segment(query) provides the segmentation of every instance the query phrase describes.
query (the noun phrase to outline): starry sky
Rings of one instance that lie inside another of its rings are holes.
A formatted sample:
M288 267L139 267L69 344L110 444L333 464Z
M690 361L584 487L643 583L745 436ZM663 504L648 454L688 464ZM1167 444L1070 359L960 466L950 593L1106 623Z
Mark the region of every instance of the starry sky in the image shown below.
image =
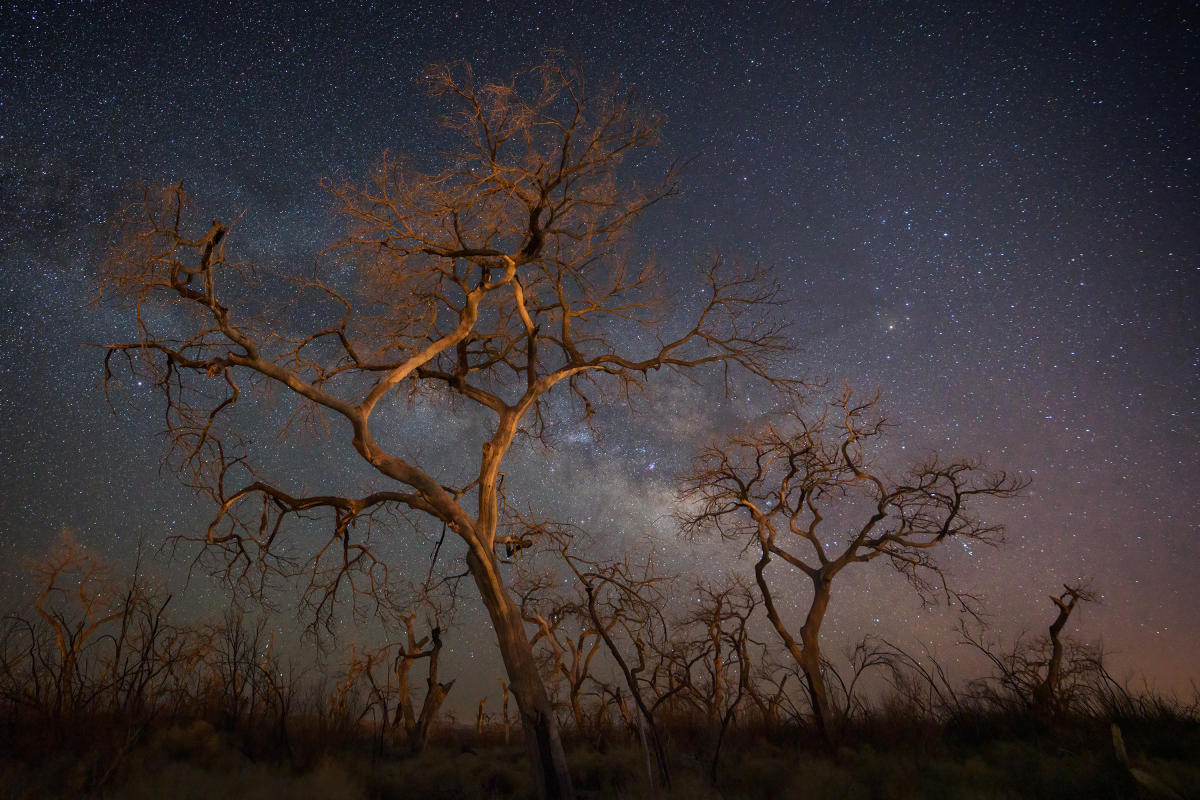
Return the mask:
M984 596L998 635L1010 637L1050 622L1048 593L1088 576L1105 598L1073 619L1077 636L1103 640L1116 674L1138 673L1164 688L1185 687L1200 660L1200 459L1200 131L1197 30L1186 4L1162 4L1125 14L1096 3L436 3L312 4L306 13L279 3L5 3L0 50L0 553L6 599L27 591L19 565L66 528L123 564L140 536L152 542L205 525L207 508L159 467L161 409L147 388L128 384L109 407L103 394L101 355L84 345L129 339L129 317L113 307L93 307L103 223L140 183L186 182L203 219L244 213L239 253L277 265L304 263L337 233L320 178L363 175L384 150L432 159L441 151L440 108L416 83L428 62L468 58L481 78L506 78L556 47L600 77L618 76L665 117L665 152L691 161L681 194L640 221L638 238L668 268L687 269L717 253L770 267L793 299L794 373L881 391L896 454L972 455L1033 480L1025 497L986 509L1009 533L1005 547L947 554L953 578ZM752 419L761 404L750 388L723 399L685 382L663 380L645 397L647 414L609 409L593 431L566 416L551 432L552 450L516 450L507 468L525 499L591 530L610 547L654 551L670 568L714 576L751 570L706 543L680 540L670 528L674 478L721 419ZM953 653L953 618L925 608L882 566L843 576L827 626L827 651L874 632ZM473 442L471 423L446 420L437 408L415 407L388 422L398 436L430 438L417 447L438 470L454 471L456 437ZM294 435L281 447L283 466L312 481L356 468L340 455L312 464L326 449ZM447 649L493 664L489 631L467 624ZM220 607L223 589L196 580L186 599L197 612ZM425 541L397 544L396 558L420 563Z

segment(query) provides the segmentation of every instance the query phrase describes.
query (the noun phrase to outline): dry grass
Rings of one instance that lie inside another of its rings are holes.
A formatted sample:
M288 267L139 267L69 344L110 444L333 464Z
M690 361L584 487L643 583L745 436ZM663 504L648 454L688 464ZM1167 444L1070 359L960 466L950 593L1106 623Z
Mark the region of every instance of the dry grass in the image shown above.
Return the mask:
M703 761L683 752L675 761L673 790L656 794L650 789L640 751L631 746L571 750L570 759L578 791L582 798L674 798L690 800L725 798L813 798L911 800L922 798L996 798L1149 798L1107 748L1059 751L1036 741L996 740L971 753L935 754L845 746L835 758L789 747L732 748L723 764L718 787L709 785ZM353 751L325 758L306 770L296 770L284 762L252 762L208 726L198 724L164 731L129 756L110 785L86 791L87 758L53 755L36 764L0 762L0 798L105 797L138 800L209 800L213 798L284 797L293 800L392 798L532 798L533 788L523 753L512 747L455 748L440 743L417 758L384 757L376 760ZM1150 757L1138 749L1130 756L1179 797L1200 799L1200 767L1195 758Z
M759 725L733 731L725 741L715 787L708 778L714 738L702 724L675 720L666 729L673 776L672 791L653 791L638 740L620 729L571 738L567 757L580 798L677 798L684 800L743 798L882 798L900 800L923 798L1108 798L1165 797L1200 798L1200 720L1193 707L1154 697L1131 697L1099 716L1060 718L1051 723L1011 710L966 706L940 719L924 717L915 709L892 702L842 728L836 756L827 753L804 727L771 729ZM462 728L441 727L424 755L410 757L403 742L374 736L369 729L315 716L295 716L284 728L275 720L162 720L131 725L128 720L82 714L52 724L33 715L9 715L0 733L0 798L91 797L177 800L254 797L379 799L388 798L532 798L534 789L519 736L506 747L498 730L484 730L482 737ZM1114 749L1109 723L1118 722L1128 754L1123 762ZM1164 795L1153 794L1135 776L1151 776Z

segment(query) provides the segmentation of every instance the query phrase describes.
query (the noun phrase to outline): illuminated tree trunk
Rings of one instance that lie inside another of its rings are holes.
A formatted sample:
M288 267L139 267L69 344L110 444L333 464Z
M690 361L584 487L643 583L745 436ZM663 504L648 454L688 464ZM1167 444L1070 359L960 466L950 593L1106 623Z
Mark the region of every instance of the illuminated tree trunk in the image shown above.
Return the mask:
M473 542L467 554L467 563L494 627L505 669L509 676L509 687L517 702L517 709L526 738L526 749L532 759L539 797L547 799L574 798L570 773L566 767L566 758L556 716L535 662L520 610L512 600L497 569L498 565L491 552Z
M478 588L495 630L499 647L509 680L509 688L516 700L526 740L526 748L532 760L540 798L555 800L574 796L556 715L537 668L519 609L504 586L494 555L473 542L468 553L468 566Z
M832 746L833 741L829 726L830 720L830 708L827 690L821 668L819 638L820 627L828 607L831 591L831 579L819 573L812 577L814 585L814 594L806 620L800 631L802 650L797 660L806 678L816 726L819 734L827 746Z
M814 723L823 742L828 746L832 747L832 737L829 728L829 705L827 689L821 672L819 638L820 628L827 610L831 592L832 573L825 570L812 570L809 574L814 586L814 593L805 622L801 628L798 642L776 610L770 586L765 577L765 570L771 559L769 551L764 547L760 558L755 567L756 582L764 601L764 606L769 620L791 655L804 674L813 711Z
M520 609L504 583L493 548L499 519L498 481L501 461L516 433L519 421L536 396L529 392L524 402L502 413L493 438L484 444L479 484L479 512L474 535L468 539L468 566L495 629L501 654L517 704L540 798L547 800L574 797L571 781L556 715L536 663Z

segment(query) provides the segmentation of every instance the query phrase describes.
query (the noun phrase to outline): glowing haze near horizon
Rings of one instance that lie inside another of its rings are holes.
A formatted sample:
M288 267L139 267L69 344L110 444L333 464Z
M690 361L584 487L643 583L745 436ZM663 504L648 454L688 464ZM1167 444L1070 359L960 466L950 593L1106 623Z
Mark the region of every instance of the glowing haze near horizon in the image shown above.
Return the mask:
M674 4L400 3L294 12L287 4L15 3L5 8L0 61L0 521L5 603L28 592L18 563L48 547L63 527L123 564L137 541L201 529L210 509L159 468L161 407L145 386L127 385L111 411L102 393L100 353L82 345L130 339L130 319L110 308L91 309L101 224L140 182L186 181L201 219L246 213L234 244L240 257L303 267L337 231L317 180L328 175L362 176L384 150L434 159L442 146L438 106L415 83L429 61L468 58L481 78L502 79L559 47L600 80L616 75L637 87L643 105L664 112L666 152L691 159L682 196L655 209L638 224L639 239L674 276L718 253L772 268L793 299L794 373L881 391L896 460L937 450L1024 473L1034 482L1023 499L988 507L988 519L1007 526L1007 545L947 554L956 583L982 593L1001 637L1045 627L1049 595L1067 581L1090 577L1105 599L1072 619L1078 637L1104 640L1116 673L1137 672L1168 688L1185 686L1200 658L1200 501L1200 325L1200 221L1196 30L1193 21L1168 8L1123 16L1098 4L910 3L846 7L826 3ZM720 420L751 416L759 399L743 390L715 410L711 393L678 381L658 381L630 419L619 406L603 413L595 432L567 421L551 431L553 450L518 449L506 469L526 505L585 526L601 541L655 551L664 564L702 576L749 572L750 565L674 535L669 522L675 474ZM870 632L957 658L952 616L926 611L886 566L847 572L837 585L825 640L831 654ZM463 431L432 410L396 406L382 424L395 437L423 436L422 457L453 474ZM282 443L280 464L312 487L355 468L338 436L316 444L297 433ZM447 637L446 677L463 673L471 657L498 671L491 633L470 607ZM197 579L180 598L187 613L218 614L226 599L220 586ZM398 558L420 564L427 545L397 543ZM174 577L187 557L155 567ZM461 450L475 458L479 441L467 437Z

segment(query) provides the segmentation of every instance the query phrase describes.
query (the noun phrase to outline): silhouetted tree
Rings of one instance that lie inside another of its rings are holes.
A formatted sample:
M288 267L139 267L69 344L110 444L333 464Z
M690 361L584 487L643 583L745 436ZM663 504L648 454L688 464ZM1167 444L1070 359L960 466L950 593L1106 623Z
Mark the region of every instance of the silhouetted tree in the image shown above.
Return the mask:
M676 189L675 171L639 187L633 174L658 141L660 119L640 112L621 88L595 89L578 70L552 62L523 73L516 84L478 84L465 64L428 69L427 86L458 109L445 119L451 142L445 168L423 172L413 160L385 155L365 182L326 182L346 234L321 254L313 269L276 270L234 258L238 219L198 223L182 185L148 191L118 217L102 291L121 294L135 313L132 340L107 346L106 383L122 359L131 373L157 387L164 396L172 459L187 483L208 496L217 511L201 542L223 556L229 576L262 588L265 575L304 567L312 609L325 614L343 590L373 595L389 583L388 564L374 546L380 529L394 531L397 524L444 524L466 547L466 567L490 616L520 715L541 796L566 797L572 792L555 716L536 667L519 607L507 588L497 553L501 465L519 431L539 437L551 396L567 392L582 417L660 369L685 371L708 365L770 378L772 357L787 345L771 315L778 294L759 271L743 273L716 262L694 285L676 271L664 292L652 262L637 263L628 233L633 220ZM373 470L377 485L353 494L338 486L307 495L288 472L272 468L266 414L255 419L233 409L259 402L268 385L299 403L298 413L325 423ZM428 397L446 416L474 412L487 431L475 442L447 437L443 445L461 452L461 475L443 475L395 430L381 441L372 415L395 396ZM327 543L298 563L289 520L323 513L332 522Z
M110 677L88 669L87 658L101 658L96 645L109 639L105 634L109 625L123 618L122 588L113 574L112 566L76 541L70 531L63 530L59 543L42 558L28 563L27 569L40 591L33 605L33 609L51 633L53 648L44 648L38 659L42 673L48 678L44 685L49 691L44 704L57 717L83 708L103 695Z
M1079 582L1073 585L1064 585L1064 591L1058 596L1051 595L1050 599L1058 609L1058 613L1048 629L1050 651L1044 678L1035 686L1032 696L1035 713L1045 716L1052 716L1058 709L1063 668L1064 652L1062 632L1070 616L1079 602L1093 602L1099 596Z
M875 415L876 400L857 402L848 389L813 419L798 411L777 422L704 449L682 482L680 518L688 532L712 530L731 540L749 539L759 552L754 575L768 619L805 675L817 728L824 739L831 742L829 696L822 668L820 632L832 593L833 579L846 567L884 557L922 592L940 592L949 599L970 600L950 590L931 551L949 540L997 543L1003 531L974 517L974 505L982 497L1012 497L1024 487L1025 481L1002 473L987 473L971 461L943 461L935 456L912 466L905 474L893 479L876 470L867 457L884 432L884 421ZM807 615L796 635L779 610L768 568L777 558L804 574L813 585Z
M552 680L561 680L566 690L566 699L572 723L579 732L585 730L589 722L587 710L584 706L584 689L594 682L593 665L603 646L601 633L586 611L586 599L583 585L574 582L568 594L557 593L556 578L539 577L522 580L518 589L523 618L536 629L530 643L540 650L541 671ZM602 622L611 629L617 622L615 617Z
M671 772L665 744L656 717L659 708L685 687L682 682L664 681L672 665L660 655L669 648L667 622L661 610L666 600L661 585L671 579L658 574L653 560L649 557L636 566L630 554L620 561L606 561L585 557L574 544L575 536L563 526L519 520L522 528L548 551L556 552L582 591L582 603L569 603L569 609L590 624L590 631L599 637L612 660L637 710L631 714L625 705L621 691L608 686L609 694L617 704L623 718L631 721L637 730L645 754L648 780L667 789L671 788Z
M972 682L976 695L989 704L1008 711L1031 711L1041 720L1048 720L1069 710L1082 714L1096 709L1087 707L1103 695L1107 680L1099 647L1063 638L1063 630L1079 602L1095 602L1099 596L1084 581L1064 585L1062 594L1049 596L1058 611L1045 636L1037 637L1020 636L1008 647L987 639L983 630L974 631L964 623L960 625L961 641L987 657L993 667L993 675Z
M721 752L728 732L744 698L753 694L751 645L756 644L750 635L750 620L758 604L749 587L736 580L723 585L699 582L691 590L696 604L685 617L675 623L672 645L684 655L675 675L684 687L682 696L690 698L701 712L714 738L708 773L709 781L716 786Z

